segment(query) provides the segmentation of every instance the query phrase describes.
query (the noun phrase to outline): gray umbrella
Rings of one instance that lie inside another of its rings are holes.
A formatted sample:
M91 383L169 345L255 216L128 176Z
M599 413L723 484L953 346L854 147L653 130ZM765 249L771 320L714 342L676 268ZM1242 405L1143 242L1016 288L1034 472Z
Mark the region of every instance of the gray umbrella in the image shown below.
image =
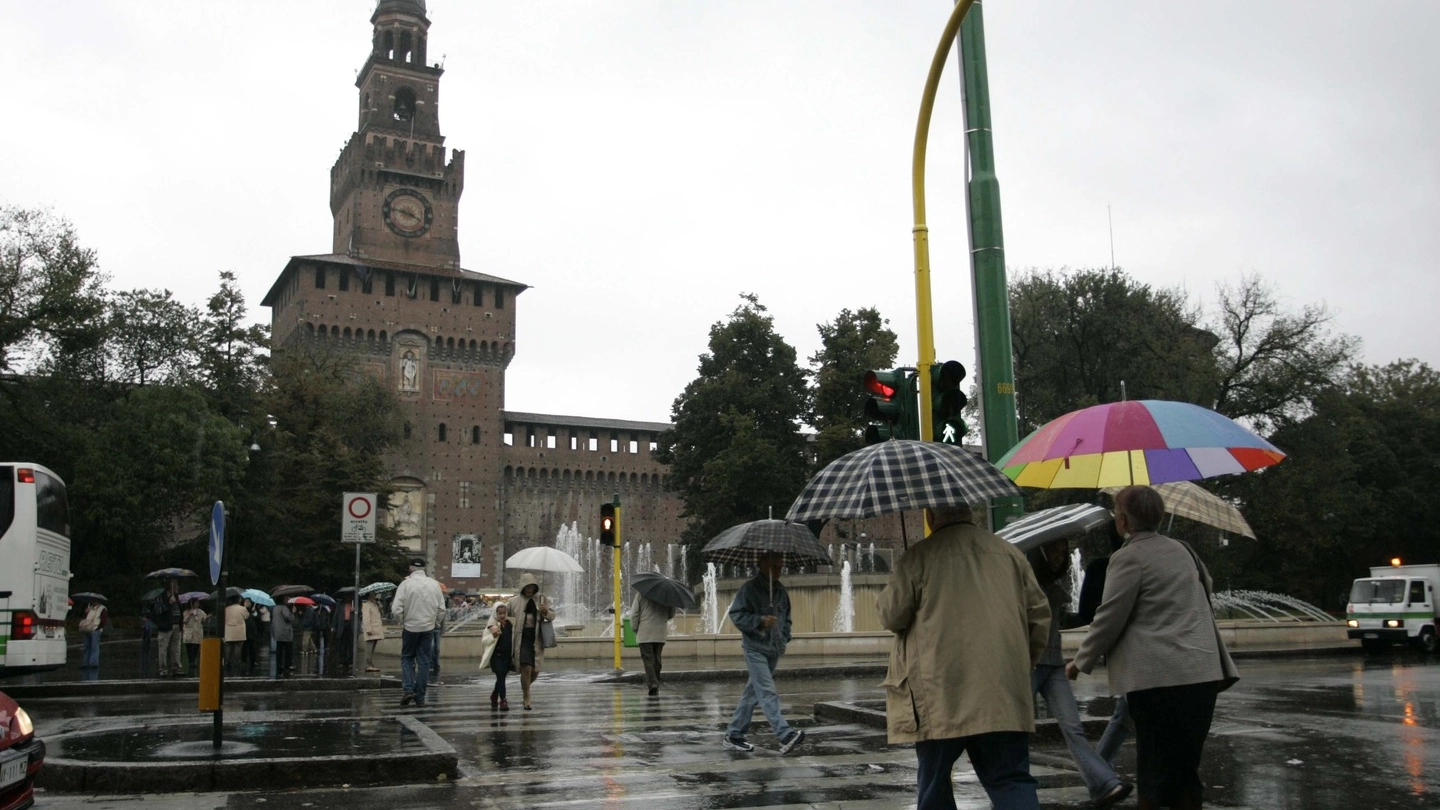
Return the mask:
M644 597L659 604L677 609L694 610L700 608L691 587L680 581L656 572L645 572L633 575L630 586Z
M915 509L967 505L1004 497L1019 497L1023 493L996 466L962 447L943 443L908 440L893 440L855 450L836 459L811 478L786 514L787 521L804 521L835 518L864 518Z
M834 562L806 525L780 520L768 519L749 522L726 529L706 544L701 550L702 558L709 562L753 566L760 556L769 553L777 553L783 556L785 566L818 565L830 565Z

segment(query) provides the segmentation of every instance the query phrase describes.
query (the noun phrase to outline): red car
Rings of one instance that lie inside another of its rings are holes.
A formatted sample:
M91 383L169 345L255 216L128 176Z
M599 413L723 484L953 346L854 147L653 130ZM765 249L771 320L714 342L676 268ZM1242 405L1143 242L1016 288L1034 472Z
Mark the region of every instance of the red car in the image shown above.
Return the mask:
M34 802L34 782L43 762L46 750L43 741L36 738L30 717L14 700L0 691L0 810L18 810L32 806Z

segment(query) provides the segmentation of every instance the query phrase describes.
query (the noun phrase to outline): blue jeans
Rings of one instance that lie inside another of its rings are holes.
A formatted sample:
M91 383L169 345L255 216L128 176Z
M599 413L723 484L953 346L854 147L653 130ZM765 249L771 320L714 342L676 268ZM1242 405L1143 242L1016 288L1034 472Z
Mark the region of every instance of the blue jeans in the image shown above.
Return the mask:
M756 651L746 648L744 652L745 663L749 678L728 727L728 733L732 736L743 736L748 732L757 702L769 721L776 738L782 740L790 734L792 729L781 713L781 707L774 683L773 674L778 665L779 655Z
M402 648L400 661L403 693L407 695L413 695L419 703L425 700L426 689L431 661L432 631L414 632L402 629Z
M1127 736L1129 717L1128 700L1124 694L1117 697L1112 715L1096 747L1097 754L1112 766L1117 755Z
M99 655L99 644L102 631L98 629L83 633L82 640L82 667L89 668L98 667Z
M1050 714L1056 721L1082 778L1092 798L1099 798L1119 784L1120 780L1106 760L1093 749L1085 736L1074 695L1062 665L1041 665L1035 666L1031 678L1033 691L1044 698Z
M1039 810L1037 782L1029 773L1028 743L1030 735L1024 732L993 732L970 736L917 742L917 810L956 810L953 792L953 766L963 752L968 751L972 765L994 808L998 810Z

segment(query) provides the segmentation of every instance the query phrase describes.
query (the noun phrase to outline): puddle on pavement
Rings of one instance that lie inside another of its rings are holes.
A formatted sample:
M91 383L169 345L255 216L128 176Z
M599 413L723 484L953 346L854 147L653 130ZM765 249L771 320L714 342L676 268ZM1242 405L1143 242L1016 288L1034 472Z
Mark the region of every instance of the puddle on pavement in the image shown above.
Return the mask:
M156 762L213 759L260 759L297 757L358 756L404 753L422 753L428 749L414 733L393 718L355 721L313 721L228 724L222 729L222 747L217 753L212 744L213 726L208 723L179 724L68 735L47 740L50 757L97 762Z

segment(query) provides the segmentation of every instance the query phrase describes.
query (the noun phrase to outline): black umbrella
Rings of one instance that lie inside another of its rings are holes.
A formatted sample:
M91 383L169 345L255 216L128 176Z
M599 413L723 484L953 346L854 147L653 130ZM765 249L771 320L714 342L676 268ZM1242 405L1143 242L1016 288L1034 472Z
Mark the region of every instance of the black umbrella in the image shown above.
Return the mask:
M304 596L313 593L314 589L308 586L302 585L282 585L274 588L269 592L271 596L278 599L287 597L298 596Z
M148 578L170 578L193 577L198 576L195 572L189 569L183 568L169 567L150 572L145 576Z
M699 605L689 585L656 572L643 572L632 576L631 587L644 597L659 604L669 607L688 610L698 609Z
M353 594L357 589L353 586L345 586L334 591L332 595L337 596L348 595Z
M804 521L835 518L865 518L908 510L982 503L994 498L1018 497L1023 494L998 467L957 445L909 440L893 440L855 450L836 459L810 479L785 516L788 521Z
M753 566L760 556L771 553L782 555L785 566L820 565L832 565L833 561L806 525L780 520L768 519L749 522L726 529L706 544L701 550L702 558L709 562Z
M104 604L108 602L108 598L101 594L93 592L82 592L73 594L70 598L76 603L87 602L97 602Z

